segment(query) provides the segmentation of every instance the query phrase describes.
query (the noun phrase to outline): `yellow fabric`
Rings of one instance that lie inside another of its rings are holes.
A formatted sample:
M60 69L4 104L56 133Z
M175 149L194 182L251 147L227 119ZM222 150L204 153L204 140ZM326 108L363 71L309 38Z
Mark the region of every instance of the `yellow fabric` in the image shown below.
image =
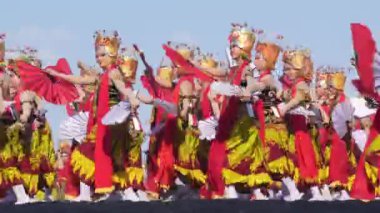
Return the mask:
M258 173L246 175L243 175L235 172L229 169L223 169L222 174L226 185L231 185L233 184L242 183L250 187L258 186L263 185L267 185L272 183L272 180L270 176L266 173Z
M178 138L177 154L178 158L177 157L178 164L174 165L174 169L189 180L197 182L203 185L206 181L207 176L201 171L199 167L198 161L199 156L198 155L201 147L200 142L198 135L199 133L197 129L190 127L186 127L186 129L183 129L183 120L179 119L177 121L177 125L179 132L177 136Z
M189 169L181 167L182 166L175 165L175 170L190 180L196 181L197 182L201 184L205 184L206 182L207 176L199 169Z
M377 167L370 164L371 163L366 162L365 164L365 168L366 174L368 178L372 184L373 186L377 186L378 184L378 169Z
M144 172L142 168L134 167L130 167L126 169L124 170L126 171L121 171L114 173L112 179L114 183L124 189L127 188L132 185L137 184L142 184L142 183L144 179Z
M278 174L286 175L287 174L294 174L295 168L293 161L285 156L284 156L272 161L267 163L267 168L271 173Z
M22 174L21 175L22 179L24 184L25 190L30 194L36 193L38 191L39 175L37 174L28 174L24 173Z
M268 173L262 172L257 172L257 169L264 165L266 154L258 135L259 133L258 129L254 125L252 118L246 115L241 117L236 123L233 129L232 129L230 138L226 141L227 153L227 157L229 168L223 169L222 175L226 184L233 184L242 183L247 185L250 187L266 184L270 184L272 180ZM246 175L240 174L234 171L233 170L241 163L246 160L251 160L250 169L250 174Z
M141 131L136 134L138 135L133 136L129 134L127 146L128 154L127 153L128 158L128 162L132 165L137 165L137 164L141 165L141 146L144 140L144 135Z
M43 178L44 178L46 183L48 187L52 187L54 185L56 177L56 173L54 172L49 172L51 173L47 173L43 174Z
M380 150L380 135L376 137L368 148L366 154L367 156L371 154L377 154Z
M269 144L277 145L280 149L284 150L284 152L289 149L288 147L289 135L285 126L281 124L273 124L266 126L265 133L265 138L266 144L271 145ZM271 173L278 174L286 175L284 174L293 174L294 172L295 166L292 160L285 155L277 159L270 161L269 160L270 150L270 146L266 147L265 151L267 158L267 162L266 166L267 170Z
M282 149L286 150L288 149L288 145L289 135L286 126L285 126L281 124L276 125L270 124L272 125L267 125L265 131L265 139L266 143L273 143L277 145Z
M262 148L261 142L258 136L258 129L253 125L252 120L249 116L243 116L236 124L232 130L230 138L226 141L226 145L228 154L227 153L228 164L232 169L239 165L243 160L248 159L254 160L250 166L250 170L255 171L263 163L265 158L265 154Z
M45 200L45 192L41 190L38 190L34 197L36 200L41 201Z
M28 193L31 194L38 192L39 190L38 186L40 181L43 181L39 178L42 177L38 174L22 173L21 176L25 188ZM47 187L52 188L55 180L55 175L57 175L53 172L49 173L46 173L42 176L47 185Z
M141 184L143 182L144 178L144 170L142 168L138 167L130 167L126 169L126 170L127 183L130 185L137 184Z
M31 164L32 169L36 169L40 168L41 160L47 160L48 165L52 167L55 165L55 156L54 143L51 136L51 131L50 127L48 123L45 123L44 127L41 129L34 130L32 134L32 140L30 146L30 155L29 159Z
M124 189L127 188L127 179L126 172L124 171L121 171L114 173L112 177L112 179L115 184L115 185L119 185L120 187L120 188Z
M73 151L71 157L71 164L74 172L79 174L82 177L89 181L93 181L94 179L95 165L93 161L85 156L77 149Z
M0 157L3 162L6 162L12 158L16 158L20 160L23 155L23 150L22 146L20 142L20 131L21 125L18 123L11 126L0 125L0 138L1 140Z
M0 185L2 185L4 183L13 183L21 178L21 174L18 168L14 167L7 167L9 168L0 169Z
M192 168L195 168L197 160L197 154L199 146L200 141L196 134L195 130L189 127L186 131L184 141L180 142L179 146L178 147L178 160L182 166L183 164L188 165Z
M110 186L112 187L97 188L95 189L95 193L100 194L105 194L110 193L114 191L114 186Z

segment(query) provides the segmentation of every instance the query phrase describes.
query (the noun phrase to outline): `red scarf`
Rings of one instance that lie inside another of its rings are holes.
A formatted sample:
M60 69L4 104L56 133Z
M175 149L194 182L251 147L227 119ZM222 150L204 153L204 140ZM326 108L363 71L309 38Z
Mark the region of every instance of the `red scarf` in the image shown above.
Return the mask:
M259 133L260 138L263 146L265 146L266 142L265 141L265 117L264 106L264 102L260 99L253 104L253 109L259 121L260 126ZM271 74L271 70L267 70L262 72L261 72L259 77L259 81L263 81L261 80L266 76Z
M104 116L110 109L109 104L109 74L111 70L115 69L115 65L106 70L106 72L102 75L100 79L100 83L98 93L96 121L97 127L94 158L95 158L95 193L108 193L113 191L113 183L112 181L113 167L111 155L112 146L109 133L107 126L103 125L101 121Z

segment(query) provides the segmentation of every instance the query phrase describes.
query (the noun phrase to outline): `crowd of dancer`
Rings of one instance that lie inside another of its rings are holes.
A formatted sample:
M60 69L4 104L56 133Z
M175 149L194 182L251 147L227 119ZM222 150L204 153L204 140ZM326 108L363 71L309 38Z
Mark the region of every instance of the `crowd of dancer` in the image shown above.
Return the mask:
M99 31L94 34L95 57L100 69L78 61L79 75L73 75L65 58L59 59L55 66L43 67L37 51L32 48L17 49L5 48L5 34L0 37L0 192L3 202L24 203L61 200L94 202L112 199L136 201L190 199L239 199L262 200L272 199L291 201L302 200L323 201L357 199L370 200L380 196L379 168L380 132L380 59L370 32L364 25L351 24L355 56L350 61L360 78L352 82L360 93L360 97L350 97L345 94L346 78L345 69L328 66L314 67L310 50L302 47L284 47L282 36L271 36L261 30L250 29L246 24L233 24L228 38L227 61L223 62L192 44L169 42L163 45L164 57L159 67L153 68L137 45L122 48L119 34ZM50 128L43 105L43 101L59 105L66 105L67 118L61 124L59 130L59 149L55 151ZM153 105L149 131L143 129L139 119L138 107L144 104ZM142 143L149 139L149 149L146 153L147 159L143 161ZM136 75L139 60L144 66L144 72L140 79ZM147 92L140 92L134 89L135 81L140 81ZM280 79L272 73L279 65L283 68Z

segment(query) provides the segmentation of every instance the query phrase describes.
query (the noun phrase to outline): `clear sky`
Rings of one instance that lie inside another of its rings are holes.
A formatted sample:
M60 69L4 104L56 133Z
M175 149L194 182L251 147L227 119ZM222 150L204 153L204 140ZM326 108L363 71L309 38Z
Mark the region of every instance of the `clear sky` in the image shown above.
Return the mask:
M74 73L78 73L75 62L79 59L91 65L95 64L93 42L93 34L97 29L118 30L125 44L137 43L146 52L147 60L157 67L163 55L161 44L169 40L191 42L198 45L204 50L215 53L219 57L224 59L224 50L227 44L227 38L231 22L247 22L250 26L274 33L279 33L285 37L284 42L293 45L301 45L311 48L315 65L329 65L347 67L352 53L350 22L359 22L367 24L372 30L375 38L380 38L380 9L380 0L320 0L316 1L298 0L265 0L258 1L250 0L216 1L194 0L190 1L174 0L150 0L123 1L73 0L56 1L40 0L25 1L19 0L2 0L0 16L1 23L0 32L7 32L7 47L13 47L27 45L37 48L45 65L54 63L57 58L64 57L68 59ZM59 124L66 116L64 108L48 105L48 117L53 127L54 134L56 138ZM145 125L149 117L149 107L142 106L140 110L142 119ZM143 66L139 67L140 74Z

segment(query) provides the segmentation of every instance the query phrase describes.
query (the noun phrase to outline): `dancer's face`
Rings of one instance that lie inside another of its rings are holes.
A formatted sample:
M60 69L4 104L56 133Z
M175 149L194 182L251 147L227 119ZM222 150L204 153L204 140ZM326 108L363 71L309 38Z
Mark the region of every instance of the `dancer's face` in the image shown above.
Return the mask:
M266 67L266 61L262 54L260 53L256 53L255 56L254 64L258 70L263 71L264 71L264 70Z
M109 55L104 46L101 46L96 49L96 60L99 66L103 69L105 69L109 67L109 66L113 64L114 60L114 58L110 56Z
M318 98L321 98L326 96L326 89L319 85L317 85L316 90L316 94Z
M330 99L334 99L333 100L337 98L339 94L339 90L336 89L330 86L328 92Z
M6 75L9 75L10 79L9 92L9 96L10 96L9 98L13 99L16 95L21 83L21 80L15 73L11 72L10 72Z
M232 59L236 60L240 58L242 53L241 47L240 49L237 45L234 45L230 47L230 52Z
M299 70L289 67L284 67L284 73L288 76L290 80L296 80L298 76Z

